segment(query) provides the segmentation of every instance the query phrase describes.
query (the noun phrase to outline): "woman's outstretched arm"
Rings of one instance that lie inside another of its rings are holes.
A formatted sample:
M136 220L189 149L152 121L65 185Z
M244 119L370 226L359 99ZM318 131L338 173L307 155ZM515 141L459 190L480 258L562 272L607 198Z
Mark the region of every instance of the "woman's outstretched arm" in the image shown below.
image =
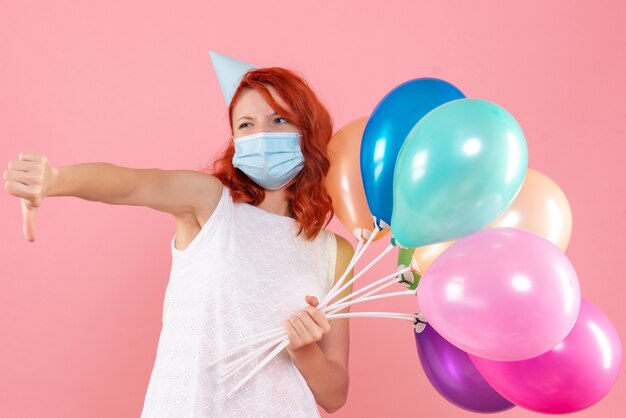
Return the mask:
M4 172L5 188L10 194L21 198L22 210L24 221L24 234L29 241L34 241L34 214L46 196L70 196L109 204L145 206L172 214L178 219L191 216L197 219L207 218L218 203L222 190L222 185L218 179L208 174L190 170L133 169L103 162L84 163L60 167L51 166L45 155L34 153L20 153L19 159L9 162L8 169Z

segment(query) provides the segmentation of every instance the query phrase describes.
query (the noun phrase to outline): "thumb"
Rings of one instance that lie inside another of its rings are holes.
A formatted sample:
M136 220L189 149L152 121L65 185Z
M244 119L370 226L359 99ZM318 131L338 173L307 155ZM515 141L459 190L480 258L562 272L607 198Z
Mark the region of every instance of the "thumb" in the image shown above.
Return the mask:
M317 297L308 295L306 296L305 297L305 301L310 305L314 307L316 307L319 303Z
M27 199L21 198L20 200L23 218L23 232L27 240L31 242L35 242L34 229L34 222L36 210L38 208L28 205Z

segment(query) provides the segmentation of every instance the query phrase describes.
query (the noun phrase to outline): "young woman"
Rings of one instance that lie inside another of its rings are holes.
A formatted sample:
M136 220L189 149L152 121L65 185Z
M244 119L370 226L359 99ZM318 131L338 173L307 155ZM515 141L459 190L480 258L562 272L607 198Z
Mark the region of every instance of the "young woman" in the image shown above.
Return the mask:
M163 324L154 365L143 406L142 417L178 417L273 416L310 417L319 416L316 403L329 413L337 410L345 403L349 384L348 369L349 330L347 319L334 319L332 323L315 307L345 270L354 252L348 241L324 228L333 215L331 200L323 184L330 165L326 152L332 133L332 119L304 79L288 69L274 67L249 70L244 76L229 105L229 116L232 138L211 169L195 170L130 169L107 163L87 163L61 167L50 166L44 154L22 153L4 171L5 187L10 194L21 198L26 239L34 242L34 213L47 196L71 196L109 204L145 206L174 215L177 230L171 242L172 268L164 302ZM221 381L226 362L210 363L244 337L282 325L290 338L288 347L231 396L227 394L263 357ZM348 287L336 300L352 292Z

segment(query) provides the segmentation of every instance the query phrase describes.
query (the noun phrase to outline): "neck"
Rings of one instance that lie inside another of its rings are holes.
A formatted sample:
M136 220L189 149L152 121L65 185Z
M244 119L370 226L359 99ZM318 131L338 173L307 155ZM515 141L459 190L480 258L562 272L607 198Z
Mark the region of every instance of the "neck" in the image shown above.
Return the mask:
M257 207L271 213L283 216L289 216L289 207L288 203L286 190L286 186L282 188L277 190L266 190L264 199Z

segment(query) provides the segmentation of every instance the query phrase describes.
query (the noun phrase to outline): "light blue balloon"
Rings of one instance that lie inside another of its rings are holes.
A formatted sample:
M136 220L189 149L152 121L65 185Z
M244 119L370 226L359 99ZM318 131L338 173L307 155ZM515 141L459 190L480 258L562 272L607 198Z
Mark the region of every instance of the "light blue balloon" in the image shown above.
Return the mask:
M424 116L410 131L399 152L394 172L392 230L396 242L404 247L417 247L456 239L482 229L501 215L514 199L521 187L526 174L528 161L526 141L522 129L510 113L494 103L477 99L459 99L441 105Z

